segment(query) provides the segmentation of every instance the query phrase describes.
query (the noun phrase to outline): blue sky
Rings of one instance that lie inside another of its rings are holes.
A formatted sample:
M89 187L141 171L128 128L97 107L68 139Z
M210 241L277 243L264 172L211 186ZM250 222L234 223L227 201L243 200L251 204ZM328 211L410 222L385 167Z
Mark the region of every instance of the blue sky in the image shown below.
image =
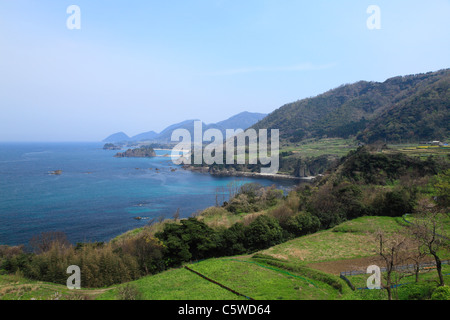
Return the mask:
M160 131L169 125L188 119L201 119L208 123L220 121L242 111L269 113L287 103L319 94L342 84L363 80L383 81L392 76L434 71L450 67L450 0L388 0L301 1L297 0L170 0L165 1L47 0L34 1L16 0L0 0L0 141L100 141L108 135L120 131L132 135L151 130ZM378 5L381 11L381 30L368 30L366 23L370 15L366 11L369 5ZM67 29L66 22L70 15L66 11L70 5L78 5L81 11L81 30Z

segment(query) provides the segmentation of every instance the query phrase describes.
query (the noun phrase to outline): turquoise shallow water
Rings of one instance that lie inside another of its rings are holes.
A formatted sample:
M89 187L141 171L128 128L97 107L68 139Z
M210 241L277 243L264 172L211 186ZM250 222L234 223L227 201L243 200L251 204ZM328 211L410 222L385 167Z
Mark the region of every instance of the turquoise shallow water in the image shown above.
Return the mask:
M215 204L217 188L224 187L236 179L232 178L219 178L183 170L171 162L170 158L160 157L150 158L114 158L115 151L101 149L104 144L94 143L0 143L0 244L15 245L28 243L32 236L44 231L64 231L72 243L87 241L106 241L128 230L145 225L149 221L132 219L138 216L153 218L163 215L170 219L179 207L181 217L188 217L193 213ZM273 181L266 179L253 179L246 178L244 182L256 182L266 185L274 184L287 190L293 186L291 181ZM63 170L62 175L52 175L48 173L54 170ZM169 151L157 151L161 156ZM227 199L227 195L223 194L219 200Z

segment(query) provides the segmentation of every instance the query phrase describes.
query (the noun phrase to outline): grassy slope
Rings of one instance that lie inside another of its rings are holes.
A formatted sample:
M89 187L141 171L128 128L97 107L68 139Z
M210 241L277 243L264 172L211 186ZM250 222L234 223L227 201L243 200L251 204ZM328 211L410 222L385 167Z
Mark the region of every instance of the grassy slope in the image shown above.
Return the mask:
M313 140L315 139L307 140L297 143L289 143L289 142L281 144L280 152L288 152L290 151L304 158L315 157L326 155L335 155L341 157L346 155L349 151L357 149L358 142L352 139L332 138L324 138L326 139Z
M329 230L318 232L314 234L298 238L262 251L263 254L270 255L274 257L288 260L295 263L306 264L316 262L339 260L373 256L375 253L376 248L373 240L374 234L379 228L391 233L396 231L401 227L402 223L399 218L379 217L362 217L344 223Z
M393 151L384 151L385 153L396 152L400 152L405 154L411 157L420 157L422 160L430 156L449 157L450 155L450 147L446 146L444 147L434 146L419 144L399 144L395 145L389 145L389 147Z
M34 281L24 278L20 275L0 275L0 300L32 300L30 299L39 300L78 300L91 299L96 296L102 294L110 289L109 288L99 289L95 289L69 290L66 286L57 284L39 281Z
M156 275L147 277L131 282L131 284L135 285L143 295L143 299L150 300L239 300L246 300L206 280L183 268L178 269L172 269ZM97 297L100 300L112 300L116 299L119 286L115 286L113 289Z
M353 293L346 288L341 292L307 271L301 272L305 265L314 269L317 264L330 261L334 264L360 258L368 258L376 256L376 248L373 241L374 233L380 228L391 234L399 231L405 225L401 218L377 217L362 217L344 223L330 230L323 231L310 235L298 238L262 251L260 253L284 261L277 266L271 265L247 256L212 259L189 265L190 268L234 290L257 300L316 300L355 299L367 296L366 292L360 291ZM197 299L222 299L221 294L225 295L230 294L232 299L242 298L232 294L183 269L168 271L158 275L147 277L134 282L143 293L146 299L180 299L184 300ZM98 297L100 299L114 299L118 292L114 289ZM364 284L367 279L366 274L355 277L356 285ZM431 279L436 277L435 272L428 272L423 279ZM369 298L384 298L382 294L374 297L373 293ZM335 274L333 281L340 281ZM445 272L450 268L446 266ZM285 269L282 264L287 264Z
M315 276L305 266L314 268L315 264L332 261L332 264L357 258L374 256L373 233L380 227L392 234L401 228L403 224L399 218L376 217L363 217L342 224L332 229L292 240L260 252L263 254L283 259L283 263L275 265L247 256L212 259L188 265L194 270L240 293L258 300L331 300L359 297L365 293L361 292L351 293L348 288L339 290L320 277ZM240 300L244 299L206 280L183 268L169 270L153 276L148 276L131 283L137 287L145 299L152 300ZM119 286L95 290L70 291L64 286L26 280L18 276L0 275L0 299L64 299L81 297L87 297L91 299L108 300L116 299ZM357 283L364 283L366 277L363 275L356 279ZM340 282L339 278L335 275L331 277L333 282ZM430 277L435 275L431 272Z
M339 296L338 291L325 284L298 275L250 261L245 258L235 259L211 259L189 265L190 268L242 294L257 300L325 300L334 299ZM246 298L232 293L202 278L183 268L164 272L158 275L148 277L132 282L144 293L144 299L160 300L246 300ZM101 300L115 299L117 295L117 287L97 297Z

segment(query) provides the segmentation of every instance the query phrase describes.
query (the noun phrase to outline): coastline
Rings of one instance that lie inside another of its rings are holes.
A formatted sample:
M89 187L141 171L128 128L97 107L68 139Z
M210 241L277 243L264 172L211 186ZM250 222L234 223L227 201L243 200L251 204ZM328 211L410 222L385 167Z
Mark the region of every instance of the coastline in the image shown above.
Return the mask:
M305 177L298 177L290 175L282 174L270 174L254 172L237 171L233 170L221 171L217 173L213 173L209 171L209 167L194 167L190 165L184 165L182 169L188 170L194 172L203 173L207 173L213 176L220 177L233 177L233 176L237 177L260 178L268 179L285 180L291 180L308 182L312 182L316 179L322 175L315 176Z

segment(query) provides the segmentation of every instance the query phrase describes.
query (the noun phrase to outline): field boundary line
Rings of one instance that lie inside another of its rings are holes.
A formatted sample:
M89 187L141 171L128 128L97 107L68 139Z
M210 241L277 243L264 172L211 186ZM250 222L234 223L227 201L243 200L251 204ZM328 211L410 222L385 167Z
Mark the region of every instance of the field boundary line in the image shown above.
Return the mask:
M216 281L194 270L186 266L184 268L193 273L212 283L217 285L239 296L245 297L246 299L250 300L254 300L254 299L238 292Z

